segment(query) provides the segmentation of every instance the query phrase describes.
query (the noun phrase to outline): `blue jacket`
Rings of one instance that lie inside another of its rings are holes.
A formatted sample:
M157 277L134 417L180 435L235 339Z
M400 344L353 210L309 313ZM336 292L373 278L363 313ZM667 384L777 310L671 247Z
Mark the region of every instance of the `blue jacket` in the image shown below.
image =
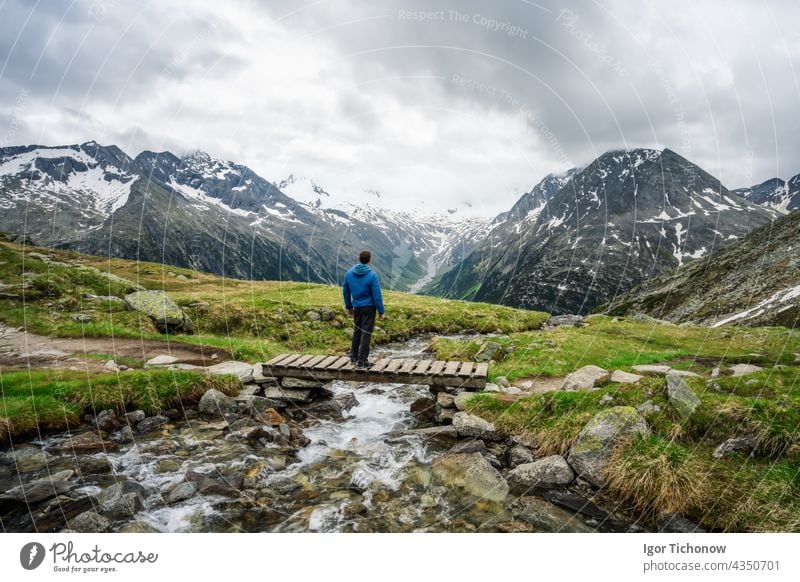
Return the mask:
M374 306L379 314L384 314L384 308L381 289L377 273L367 265L359 263L349 269L345 275L343 287L343 291L345 306L348 310L354 307L361 307Z

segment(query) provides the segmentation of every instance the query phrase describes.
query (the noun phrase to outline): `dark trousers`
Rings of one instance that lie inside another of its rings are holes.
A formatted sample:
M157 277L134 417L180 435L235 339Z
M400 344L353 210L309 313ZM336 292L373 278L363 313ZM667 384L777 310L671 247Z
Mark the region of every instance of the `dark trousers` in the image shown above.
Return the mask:
M370 349L371 336L374 328L376 316L376 307L372 306L366 307L354 307L354 330L351 347L350 358L363 364L367 363Z

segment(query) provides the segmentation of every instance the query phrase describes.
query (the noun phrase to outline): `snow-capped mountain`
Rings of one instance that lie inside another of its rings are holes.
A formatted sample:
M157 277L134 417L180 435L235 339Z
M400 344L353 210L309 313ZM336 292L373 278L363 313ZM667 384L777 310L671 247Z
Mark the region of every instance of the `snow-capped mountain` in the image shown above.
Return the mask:
M0 230L26 234L38 243L71 248L89 253L117 256L190 267L240 278L303 280L317 282L338 282L361 248L373 249L375 267L381 275L387 288L420 289L454 258L468 254L486 222L481 219L454 221L441 216L421 217L409 213L387 211L371 205L359 206L344 204L330 209L289 195L247 167L197 152L181 157L168 152L144 152L132 159L115 146L104 147L93 142L59 147L31 146L0 149ZM324 189L314 184L318 195Z
M800 242L800 212L792 212L785 216L781 216L772 223L756 229L746 236L707 258L692 262L674 271L647 281L616 299L603 310L615 315L645 314L675 322L689 321L717 326L729 324L742 325L780 325L795 329L800 319L800 254L796 250Z
M779 178L774 178L752 187L737 189L733 191L753 203L773 209L784 214L800 208L800 173L787 181Z
M499 215L487 237L464 262L443 275L432 291L438 294L506 304L558 313L583 313L651 277L701 257L772 220L778 213L755 205L726 189L717 179L669 149L638 149L607 152L582 169L574 170L561 179L549 176L517 204L523 211Z

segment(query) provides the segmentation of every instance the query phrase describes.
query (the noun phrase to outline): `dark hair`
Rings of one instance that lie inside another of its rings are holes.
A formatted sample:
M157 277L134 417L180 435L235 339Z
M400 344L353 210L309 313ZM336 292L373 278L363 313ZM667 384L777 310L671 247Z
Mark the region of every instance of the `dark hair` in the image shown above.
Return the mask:
M370 251L365 250L360 252L359 256L359 260L362 264L366 264L370 262L371 260L371 255Z

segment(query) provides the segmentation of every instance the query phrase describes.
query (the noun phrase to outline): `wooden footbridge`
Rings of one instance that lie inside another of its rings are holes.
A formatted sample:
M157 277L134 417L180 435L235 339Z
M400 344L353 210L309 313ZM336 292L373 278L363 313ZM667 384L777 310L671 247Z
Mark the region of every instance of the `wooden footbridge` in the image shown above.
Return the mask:
M481 390L486 386L488 367L488 363L392 358L380 359L368 369L356 368L347 357L320 355L283 354L262 364L264 376L278 378L288 377L326 381L333 380L380 383L422 384L445 387L457 387L470 390Z

